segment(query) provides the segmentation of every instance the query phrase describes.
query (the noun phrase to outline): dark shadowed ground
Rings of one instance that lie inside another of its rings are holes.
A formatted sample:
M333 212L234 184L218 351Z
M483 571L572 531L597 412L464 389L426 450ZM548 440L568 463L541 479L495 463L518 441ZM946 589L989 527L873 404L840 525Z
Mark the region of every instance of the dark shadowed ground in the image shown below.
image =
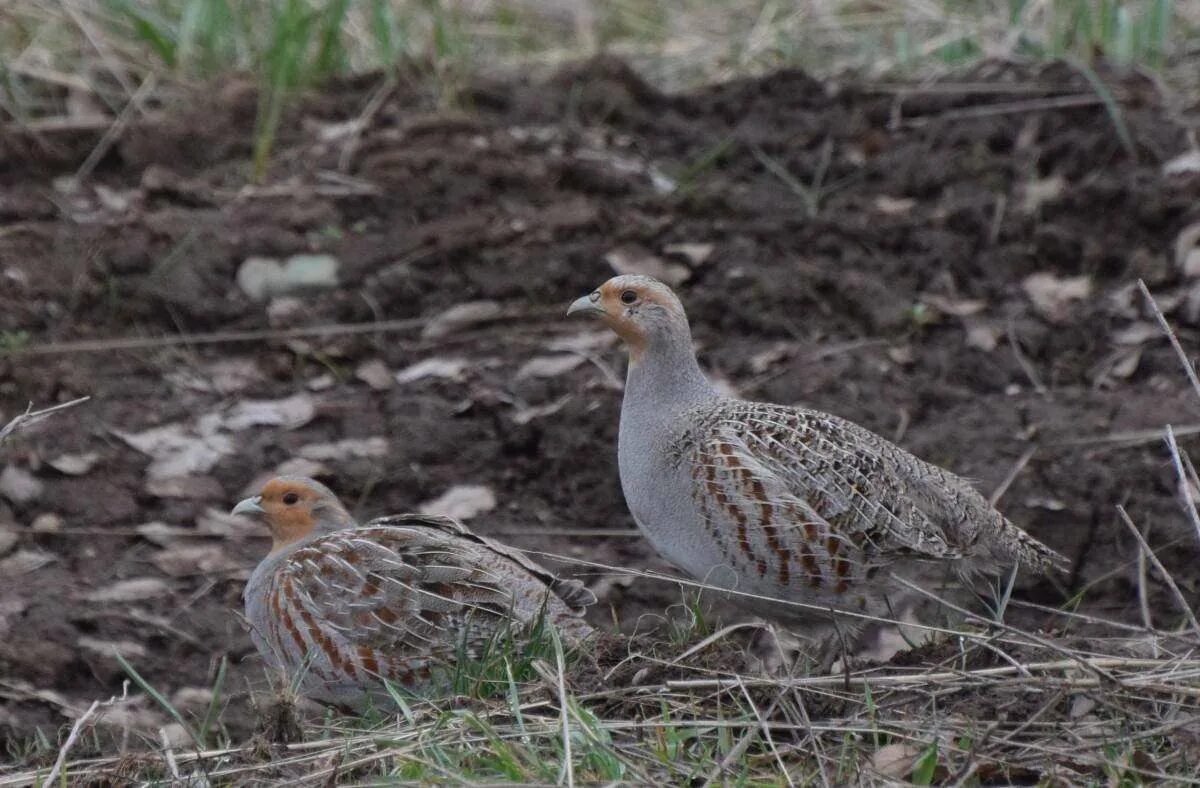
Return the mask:
M351 126L379 87L368 79L312 96L291 118L267 184L245 189L255 96L234 82L164 107L161 121L131 126L77 192L62 183L99 141L93 134L0 135L0 341L18 353L0 357L0 422L26 406L90 395L93 400L21 435L1 450L0 532L0 731L22 741L36 724L52 732L93 699L119 694L124 674L110 653L114 647L185 710L200 708L221 654L230 657L228 724L248 726L246 689L265 682L237 616L243 581L267 542L222 516L262 474L302 457L364 517L415 508L459 485L486 485L496 502L469 525L527 547L623 567L666 568L631 531L616 475L615 444L623 355L592 325L561 320L567 304L624 266L676 276L706 366L744 396L817 406L858 421L993 491L1016 470L1000 504L1010 517L1075 561L1065 587L1086 590L1084 609L1137 622L1136 545L1113 511L1123 502L1192 600L1200 601L1197 540L1175 499L1178 487L1159 432L1167 422L1189 436L1200 426L1200 406L1134 286L1143 277L1193 350L1200 325L1200 280L1187 280L1174 260L1177 235L1200 218L1200 174L1163 175L1164 164L1188 150L1184 131L1146 81L1111 81L1121 112L1112 115L1084 78L1061 65L1034 72L993 65L925 90L818 83L792 71L667 97L609 59L572 67L546 83L478 83L454 113L436 112L417 86L396 85L356 135ZM327 252L339 261L337 287L266 301L250 300L236 279L244 259ZM396 331L44 354L55 343L379 321L415 320ZM670 584L605 582L582 569L627 630L680 598ZM1148 590L1160 626L1178 617L1161 580L1151 574ZM450 308L476 300L480 322L429 325ZM1044 581L1021 594L1054 605L1065 593ZM161 725L158 711L142 704L128 711L134 725Z

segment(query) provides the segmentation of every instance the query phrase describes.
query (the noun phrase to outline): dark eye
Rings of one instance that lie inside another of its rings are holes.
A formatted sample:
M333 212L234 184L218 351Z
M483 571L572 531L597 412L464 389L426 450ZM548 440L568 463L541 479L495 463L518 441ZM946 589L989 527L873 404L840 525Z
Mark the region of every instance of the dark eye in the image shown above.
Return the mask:
M282 496L282 500L285 505L295 505L299 500L299 495L294 492L287 492Z
M638 300L638 296L636 292L632 290L625 290L620 295L620 299L623 304L630 305L634 304Z

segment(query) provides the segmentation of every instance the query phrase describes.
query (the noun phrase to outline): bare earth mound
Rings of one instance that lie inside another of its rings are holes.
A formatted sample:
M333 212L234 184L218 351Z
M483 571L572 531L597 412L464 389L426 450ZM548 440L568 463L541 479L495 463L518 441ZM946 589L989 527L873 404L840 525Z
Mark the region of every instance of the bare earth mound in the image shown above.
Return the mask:
M376 82L349 83L307 98L291 118L266 184L245 188L255 96L236 83L163 107L161 119L131 126L76 193L61 188L98 140L84 135L0 135L0 423L26 407L87 395L94 398L4 445L0 514L0 732L21 743L40 725L50 738L93 699L119 695L125 673L110 654L115 647L158 689L194 709L222 654L229 657L227 725L242 733L254 725L246 689L266 683L238 617L241 587L266 541L221 517L260 475L300 457L364 517L411 510L459 485L486 486L496 503L469 525L534 550L621 567L667 569L632 532L614 464L622 356L604 335L562 317L569 302L621 268L673 277L690 314L703 365L746 397L815 406L857 421L992 491L1006 484L1000 506L1018 524L1074 561L1070 578L1019 588L1019 598L1055 606L1084 588L1080 611L1140 625L1137 547L1114 507L1123 503L1193 604L1200 602L1197 536L1179 508L1177 481L1160 433L1171 422L1185 451L1200 431L1200 406L1135 286L1143 278L1191 349L1200 329L1200 285L1175 262L1177 236L1200 219L1200 174L1163 172L1187 147L1185 132L1147 81L1111 78L1109 107L1083 76L1061 65L1030 73L990 64L952 84L912 87L821 84L793 71L672 96L659 93L615 61L601 59L566 70L547 83L478 82L455 112L434 112L420 89L402 82L373 104ZM335 257L336 286L254 301L238 275L250 257L284 260L300 253ZM602 569L573 568L602 594L596 624L616 613L626 631L680 599L670 583L601 581ZM397 320L388 330L120 348L48 352L80 340L286 329ZM1154 571L1145 586L1155 626L1174 626L1183 611ZM135 728L167 721L145 703L129 711ZM465 493L486 511L487 493Z

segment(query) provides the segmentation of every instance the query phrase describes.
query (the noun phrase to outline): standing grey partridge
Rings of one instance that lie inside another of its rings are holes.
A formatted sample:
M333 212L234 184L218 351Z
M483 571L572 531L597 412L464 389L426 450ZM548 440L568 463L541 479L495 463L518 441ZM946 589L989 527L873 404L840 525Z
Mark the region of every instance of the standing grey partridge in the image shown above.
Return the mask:
M523 635L541 616L560 631L566 646L577 646L593 632L580 614L596 598L577 581L560 580L516 550L474 534L453 519L413 514L379 518L359 527L331 490L312 479L284 476L267 482L259 495L240 501L232 511L264 522L274 540L270 554L254 569L243 594L253 642L269 666L284 671L306 697L356 711L395 705L385 684L424 695L446 689L459 656L475 657L498 637Z
M898 576L924 586L954 575L964 583L1017 563L1045 573L1066 560L1004 518L964 479L919 459L885 439L847 420L806 408L745 401L721 395L704 377L695 358L688 321L680 301L666 285L647 276L621 275L573 303L567 314L594 314L626 342L629 366L620 419L618 458L623 493L635 521L657 551L693 579L736 592L732 599L763 615L801 626L808 638L828 634L834 610L894 619L912 592L894 578ZM860 630L862 617L838 617L838 629L844 636Z

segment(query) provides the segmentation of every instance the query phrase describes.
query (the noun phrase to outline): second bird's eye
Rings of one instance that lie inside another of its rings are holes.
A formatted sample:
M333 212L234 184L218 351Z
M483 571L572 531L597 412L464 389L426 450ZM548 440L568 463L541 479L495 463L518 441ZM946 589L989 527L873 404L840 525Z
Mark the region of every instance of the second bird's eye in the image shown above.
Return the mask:
M294 492L289 492L282 495L282 500L285 505L292 505L296 504L299 500L299 495Z
M632 290L625 290L620 295L620 299L623 304L630 305L636 302L638 297L636 292Z

